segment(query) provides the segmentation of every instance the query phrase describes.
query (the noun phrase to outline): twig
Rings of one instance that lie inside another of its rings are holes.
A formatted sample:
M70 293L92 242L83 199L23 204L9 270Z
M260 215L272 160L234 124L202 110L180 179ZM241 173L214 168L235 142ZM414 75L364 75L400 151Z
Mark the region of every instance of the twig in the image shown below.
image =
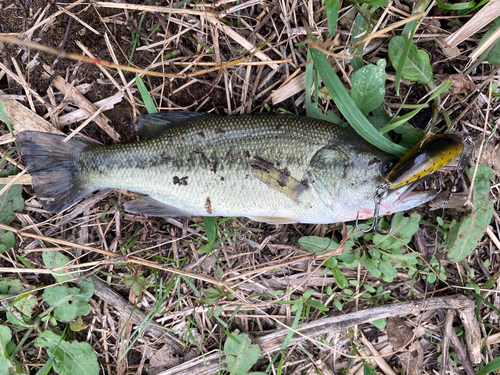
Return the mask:
M476 375L476 373L458 337L455 331L451 329L450 334L450 338L454 348L454 350L467 375ZM443 309L438 309L438 314L441 321L445 320L445 313Z
M446 312L446 317L444 323L442 347L441 375L445 375L448 373L449 361L449 344L451 333L453 329L453 322L455 315L455 310L449 308Z
M294 335L289 344L291 346L307 339L316 342L315 338L327 333L342 331L353 326L371 322L375 320L403 314L415 314L423 310L430 310L444 308L460 309L467 308L474 309L474 302L470 299L462 295L452 295L454 296L438 297L431 300L420 300L383 306L371 309L343 315L325 318L303 324L295 332L301 333L301 335ZM212 374L218 371L220 365L225 365L225 354L218 352L200 357L160 373L156 375L190 375L195 374L200 375L207 374ZM253 340L253 343L258 345L263 353L270 354L281 349L283 342L291 328L281 329L275 332ZM317 342L322 347L327 348L326 344Z
M183 355L184 353L182 344L177 339L172 337L162 326L151 320L148 324L144 325L147 315L136 306L127 301L106 284L93 275L91 278L95 287L94 295L110 305L122 316L131 320L135 324L145 329L143 330L155 338L166 343L172 347L176 354Z

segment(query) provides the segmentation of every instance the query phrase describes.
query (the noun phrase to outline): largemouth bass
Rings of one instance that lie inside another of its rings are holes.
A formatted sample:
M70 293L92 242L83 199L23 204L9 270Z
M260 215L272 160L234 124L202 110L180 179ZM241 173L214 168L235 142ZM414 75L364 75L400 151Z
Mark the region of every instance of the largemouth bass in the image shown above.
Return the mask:
M330 123L306 117L261 115L244 115L228 117L194 113L183 111L141 116L137 122L139 134L151 138L132 144L100 146L78 139L72 139L65 143L62 136L29 131L19 134L18 148L32 177L34 190L46 210L56 212L63 210L95 190L103 188L119 188L148 195L124 204L125 210L132 213L154 216L245 216L254 220L272 223L333 223L354 220L359 212L359 219L372 218L374 210L374 195L377 187L385 183L385 169L394 162L394 157L377 149L350 131ZM405 192L407 185L390 191L380 207L380 214L384 215L413 208L430 200L435 194L434 190Z

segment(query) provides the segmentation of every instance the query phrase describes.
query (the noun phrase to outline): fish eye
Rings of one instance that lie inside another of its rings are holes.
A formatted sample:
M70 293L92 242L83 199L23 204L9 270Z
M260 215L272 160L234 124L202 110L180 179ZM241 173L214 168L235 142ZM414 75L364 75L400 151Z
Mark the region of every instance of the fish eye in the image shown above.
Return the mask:
M398 160L399 159L394 158L390 158L381 163L381 173L384 178L388 175L396 164Z

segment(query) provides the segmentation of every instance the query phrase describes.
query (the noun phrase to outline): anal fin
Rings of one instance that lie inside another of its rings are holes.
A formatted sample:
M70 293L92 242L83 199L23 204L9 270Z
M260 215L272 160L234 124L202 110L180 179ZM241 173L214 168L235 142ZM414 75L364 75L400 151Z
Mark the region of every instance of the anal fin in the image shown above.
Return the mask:
M183 211L171 206L165 204L148 196L144 196L134 200L129 201L124 204L125 211L130 212L128 213L143 215L159 217L180 217L191 216L191 214L187 212Z
M265 222L269 224L291 224L298 223L298 220L284 217L280 217L262 216L248 216L248 218L254 221L261 222Z
M300 203L299 196L303 191L307 189L307 185L304 184L291 176L289 170L285 168L281 170L276 168L273 164L257 156L255 156L250 165L255 176L269 186L282 193L297 203Z

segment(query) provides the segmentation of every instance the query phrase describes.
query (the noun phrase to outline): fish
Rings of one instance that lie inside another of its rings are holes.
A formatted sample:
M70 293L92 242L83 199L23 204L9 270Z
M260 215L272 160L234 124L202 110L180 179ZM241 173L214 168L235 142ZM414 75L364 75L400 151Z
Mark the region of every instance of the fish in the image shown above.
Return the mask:
M135 143L101 146L75 137L64 142L64 136L31 131L21 132L18 137L17 148L32 178L34 190L44 209L51 212L60 212L96 190L106 188L124 189L145 195L124 203L124 209L131 214L165 217L197 216L242 217L273 224L298 223L326 224L343 222L374 217L374 195L378 186L384 184L388 168L394 164L394 157L374 147L349 129L324 121L308 117L261 114L222 116L181 111L172 111L140 116L135 123L137 134L144 139ZM380 216L414 208L431 200L436 194L435 190L415 190L405 195L406 187L389 190L380 207Z
M448 164L462 154L464 149L464 138L455 134L447 134L445 135L435 135L428 138L422 142L418 143L411 149L395 164L387 175L386 180L389 189L395 189L408 184L418 181L431 174Z

